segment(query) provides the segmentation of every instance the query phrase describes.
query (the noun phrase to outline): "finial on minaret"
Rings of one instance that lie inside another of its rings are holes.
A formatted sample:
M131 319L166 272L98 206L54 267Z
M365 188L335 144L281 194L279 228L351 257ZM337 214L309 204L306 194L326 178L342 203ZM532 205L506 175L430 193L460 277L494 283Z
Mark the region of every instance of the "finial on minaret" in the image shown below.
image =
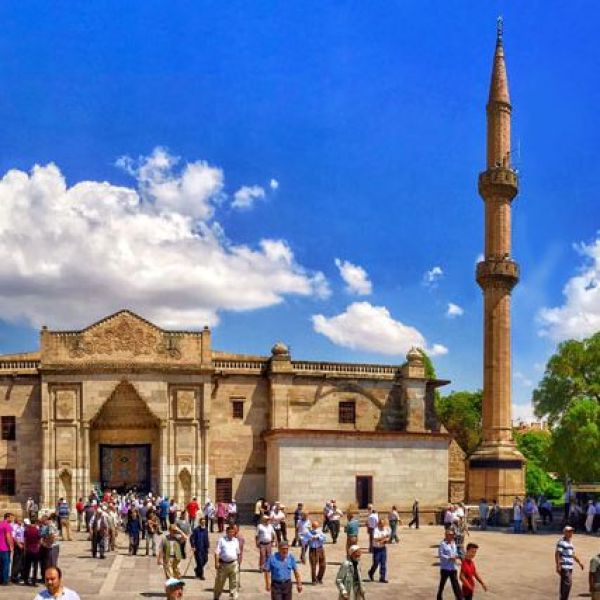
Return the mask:
M503 40L503 31L504 21L502 16L501 15L497 17L497 36L496 45L498 46L502 46Z

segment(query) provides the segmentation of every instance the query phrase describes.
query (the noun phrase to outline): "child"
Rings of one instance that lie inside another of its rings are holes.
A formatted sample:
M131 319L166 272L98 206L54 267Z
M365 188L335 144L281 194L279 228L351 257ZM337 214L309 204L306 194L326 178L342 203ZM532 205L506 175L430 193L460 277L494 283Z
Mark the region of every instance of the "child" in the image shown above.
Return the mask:
M477 572L474 561L478 549L478 545L474 543L469 543L466 548L466 555L462 562L460 577L460 581L462 582L462 589L464 600L472 600L473 598L475 587L475 580L478 581L486 592L489 590Z

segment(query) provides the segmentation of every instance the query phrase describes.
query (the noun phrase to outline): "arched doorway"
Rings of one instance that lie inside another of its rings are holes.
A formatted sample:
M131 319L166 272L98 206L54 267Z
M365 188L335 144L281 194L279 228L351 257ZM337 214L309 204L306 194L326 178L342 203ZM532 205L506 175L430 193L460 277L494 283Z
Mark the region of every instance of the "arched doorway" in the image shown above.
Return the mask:
M92 483L104 489L151 491L158 492L159 472L159 420L149 409L132 384L124 381L117 386L90 424L90 474Z

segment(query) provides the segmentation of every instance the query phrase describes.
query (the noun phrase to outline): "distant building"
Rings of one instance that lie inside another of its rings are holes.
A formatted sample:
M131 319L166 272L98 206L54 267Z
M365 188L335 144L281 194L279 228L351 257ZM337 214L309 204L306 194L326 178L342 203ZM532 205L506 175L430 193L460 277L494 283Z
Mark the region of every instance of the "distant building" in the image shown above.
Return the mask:
M39 352L0 356L0 417L3 429L0 444L0 505L17 508L31 495L40 498L43 506L52 506L61 495L73 503L78 496L87 496L93 486L152 490L184 502L194 495L200 499L235 500L249 508L260 495L292 506L301 499L308 507L320 508L325 500L335 497L342 506L352 504L364 508L372 501L384 509L394 503L407 509L417 496L424 509L464 496L464 463L459 450L436 420L433 404L435 388L448 382L426 378L421 352L411 349L403 366L341 363L293 360L285 344L276 344L269 356L248 356L212 350L210 331L173 331L162 329L131 312L121 311L79 331L41 331Z

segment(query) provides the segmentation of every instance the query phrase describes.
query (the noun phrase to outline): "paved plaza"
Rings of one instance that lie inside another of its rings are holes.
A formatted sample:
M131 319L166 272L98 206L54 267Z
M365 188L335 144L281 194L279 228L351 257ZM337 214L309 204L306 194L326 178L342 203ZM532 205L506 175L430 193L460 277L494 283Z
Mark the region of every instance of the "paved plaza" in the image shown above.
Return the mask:
M557 597L558 578L553 567L554 546L559 534L515 535L498 531L472 531L470 539L480 545L478 564L480 572L490 587L489 594L479 590L476 595L490 599L545 600ZM92 559L83 534L77 534L77 541L61 543L60 566L64 569L66 585L78 591L82 600L158 598L163 597L164 574L151 556L128 557L123 534L118 554L110 554L106 560ZM409 598L415 600L435 598L438 580L437 545L443 535L441 527L424 527L418 530L401 529L401 544L389 547L389 584L366 583L367 598L378 599ZM327 567L324 586L313 587L310 583L310 570L308 564L300 567L305 587L302 596L306 599L336 599L335 577L345 547L340 543L326 545ZM243 533L247 541L242 568L242 586L240 597L252 600L270 597L264 592L263 578L257 571L257 553L253 545L253 528L243 528ZM600 551L600 538L576 535L574 539L576 550L586 564L586 572L576 570L571 598L587 597L587 564L592 554ZM186 598L195 599L204 598L211 599L214 579L213 561L211 555L206 581L194 579L193 560L186 574ZM0 597L12 600L33 600L35 588L20 586L10 586L0 590ZM364 577L370 562L370 555L364 554L362 560ZM360 541L363 547L366 542L366 534L363 528ZM450 599L452 594L448 585L445 597ZM213 548L217 533L213 534L210 541ZM187 566L188 561L183 561L183 569Z

